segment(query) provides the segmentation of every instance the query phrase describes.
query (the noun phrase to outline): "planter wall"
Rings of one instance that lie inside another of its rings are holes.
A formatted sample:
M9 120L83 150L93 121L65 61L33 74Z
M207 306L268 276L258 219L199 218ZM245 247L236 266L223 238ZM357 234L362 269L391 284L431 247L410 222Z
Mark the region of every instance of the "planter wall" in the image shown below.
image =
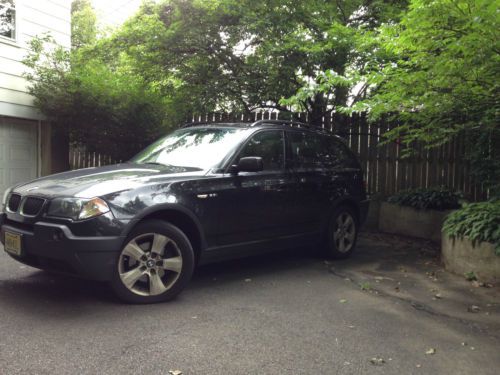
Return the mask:
M443 233L442 242L442 259L446 269L451 272L461 275L472 270L481 281L488 281L495 282L500 281L500 257L494 253L494 245L487 242L476 243L474 247L472 242L466 238L451 238Z
M452 210L441 211L435 210L420 210L405 206L382 202L380 207L379 226L379 230L384 232L397 234L432 240L437 242L441 242L441 230L444 219Z

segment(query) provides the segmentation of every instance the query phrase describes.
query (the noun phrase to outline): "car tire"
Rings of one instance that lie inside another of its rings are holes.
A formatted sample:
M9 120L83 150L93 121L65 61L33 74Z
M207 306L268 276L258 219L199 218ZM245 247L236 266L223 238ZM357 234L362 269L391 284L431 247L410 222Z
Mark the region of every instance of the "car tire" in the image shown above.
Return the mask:
M110 284L112 289L121 300L128 303L139 304L155 303L169 301L178 295L188 284L194 271L195 259L193 249L187 236L177 227L167 222L159 220L148 220L137 225L128 236L116 259Z
M358 234L359 226L356 213L350 206L339 206L334 211L329 222L327 234L326 255L335 259L344 259L350 257L355 248Z

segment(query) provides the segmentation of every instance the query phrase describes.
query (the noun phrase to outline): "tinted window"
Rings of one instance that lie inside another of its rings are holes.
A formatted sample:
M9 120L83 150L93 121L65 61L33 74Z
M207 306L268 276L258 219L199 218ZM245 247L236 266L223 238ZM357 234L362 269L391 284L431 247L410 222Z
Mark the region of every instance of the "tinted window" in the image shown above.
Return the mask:
M289 142L291 150L291 156L292 164L297 168L314 168L323 167L324 164L327 163L330 156L328 150L328 145L325 138L316 134L312 133L294 131L289 133Z
M359 165L355 157L348 147L343 143L337 139L328 137L328 141L330 145L329 149L331 154L331 157L333 164L332 166L341 165L348 168L359 168Z
M315 168L331 168L339 166L346 167L357 167L357 163L349 149L341 142L330 136L304 132L294 132L289 132L289 141L291 152L291 160L295 168L304 168L308 169Z
M254 135L244 147L238 158L255 156L260 157L263 159L264 170L280 170L284 168L284 154L283 131L265 131L264 132L260 132Z

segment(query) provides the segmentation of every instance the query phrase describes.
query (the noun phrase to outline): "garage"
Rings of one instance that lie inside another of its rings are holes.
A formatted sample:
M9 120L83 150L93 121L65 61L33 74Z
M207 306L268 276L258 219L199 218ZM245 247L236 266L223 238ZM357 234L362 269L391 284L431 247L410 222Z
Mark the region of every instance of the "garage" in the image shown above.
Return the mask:
M0 198L6 188L17 183L33 179L37 177L38 167L38 122L11 118L7 117L0 117Z

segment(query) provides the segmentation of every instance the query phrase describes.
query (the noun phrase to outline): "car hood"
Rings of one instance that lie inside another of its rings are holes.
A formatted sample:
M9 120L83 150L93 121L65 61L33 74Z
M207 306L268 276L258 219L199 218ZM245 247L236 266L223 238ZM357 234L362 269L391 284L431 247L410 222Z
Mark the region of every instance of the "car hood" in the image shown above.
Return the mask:
M206 174L206 171L195 168L143 164L126 163L95 168L88 168L56 174L41 178L16 186L14 192L26 195L26 194L40 196L48 198L64 196L90 198L139 188L150 184L163 183L196 176L200 177Z

